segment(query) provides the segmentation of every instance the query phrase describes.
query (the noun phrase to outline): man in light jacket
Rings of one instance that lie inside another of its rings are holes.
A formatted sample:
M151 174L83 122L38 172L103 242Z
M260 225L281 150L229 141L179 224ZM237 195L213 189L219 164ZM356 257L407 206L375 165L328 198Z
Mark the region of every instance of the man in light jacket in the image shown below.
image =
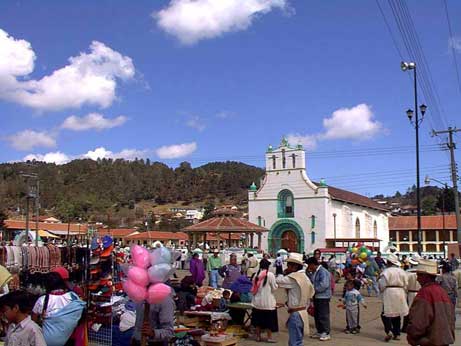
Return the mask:
M399 340L401 331L401 318L407 315L409 310L407 300L408 277L405 271L400 268L401 264L398 258L395 254L389 254L387 258L387 268L382 272L378 281L380 290L382 292L383 306L383 311L381 316L384 326L386 334L384 340L388 343L392 338L395 340Z
M314 338L318 338L322 341L326 341L331 339L330 332L330 300L332 295L331 286L331 276L327 269L324 268L315 257L310 257L307 261L308 266L307 270L310 275L315 292L313 301L314 303L314 316L317 333L311 336Z

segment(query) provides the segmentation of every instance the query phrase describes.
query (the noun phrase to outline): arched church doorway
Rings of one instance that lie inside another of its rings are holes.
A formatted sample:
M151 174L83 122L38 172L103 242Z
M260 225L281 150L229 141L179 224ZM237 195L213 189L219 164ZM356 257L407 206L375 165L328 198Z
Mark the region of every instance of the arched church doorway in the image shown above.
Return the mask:
M281 248L285 249L290 252L297 251L298 251L298 238L294 231L290 230L287 230L282 233L281 240Z
M272 225L268 237L268 244L269 252L276 256L278 250L282 249L286 249L291 252L295 252L302 253L304 250L304 233L302 229L299 224L295 221L291 219L281 219Z

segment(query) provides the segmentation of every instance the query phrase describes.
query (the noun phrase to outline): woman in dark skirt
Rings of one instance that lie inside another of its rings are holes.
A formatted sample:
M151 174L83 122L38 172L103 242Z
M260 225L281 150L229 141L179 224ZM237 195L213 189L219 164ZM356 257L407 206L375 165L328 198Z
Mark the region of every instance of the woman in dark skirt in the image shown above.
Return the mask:
M259 270L253 277L253 283L252 292L253 296L252 303L254 307L252 311L252 324L256 329L257 341L262 341L261 336L262 330L267 332L268 339L263 341L273 343L277 343L272 337L272 332L278 332L278 322L276 305L276 301L274 295L274 291L278 288L274 274L269 271L270 262L263 258L260 263Z

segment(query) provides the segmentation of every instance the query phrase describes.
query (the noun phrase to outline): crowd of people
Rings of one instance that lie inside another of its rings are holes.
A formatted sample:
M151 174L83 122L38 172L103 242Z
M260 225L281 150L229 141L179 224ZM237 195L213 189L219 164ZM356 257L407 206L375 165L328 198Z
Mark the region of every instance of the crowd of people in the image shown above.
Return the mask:
M228 264L223 264L219 250L215 249L211 256L207 258L207 265L192 263L200 260L196 254L192 256L190 272L198 287L204 283L205 270L208 274L210 287L231 289L233 283L243 276L251 281L251 300L253 308L251 325L255 328L255 336L257 341L276 342L273 333L278 332L277 305L274 292L279 288L286 289L287 295L289 345L302 345L305 335L324 341L331 340L330 313L331 300L335 293L335 286L339 273L345 278L342 295L339 307L345 310L345 334L360 334L360 310L368 308L362 291L369 296L381 297L382 303L381 319L384 331L384 341L399 340L402 333L406 333L408 342L412 345L448 345L454 343L454 326L458 284L454 273L460 265L453 253L449 259L439 260L424 258L417 255L401 256L395 253L388 253L384 256L379 252L363 261L354 261L354 253L348 253L344 263L338 263L335 254L326 259L317 249L310 258L306 254L290 253L286 259L281 252L270 262L268 254L259 262L253 254L245 256L241 263L237 263L237 256L231 253ZM316 331L309 333L308 314L313 316Z
M173 335L175 313L197 308L198 297L201 301L198 310L229 312L229 305L236 302L250 303L252 307L251 322L256 340L269 343L277 343L276 334L279 330L277 309L282 305L277 303L275 293L277 289L286 289L287 296L286 307L289 315L286 323L290 346L303 345L306 336L324 341L331 340L330 310L339 273L346 279L338 307L345 310L345 334L357 334L361 332L360 310L368 307L363 292L370 296L379 296L382 302L381 318L384 332L383 339L387 342L400 339L402 333L406 333L407 342L412 345L449 345L454 343L455 306L457 302L458 282L455 273L459 273L459 261L453 253L448 259L437 261L416 255L400 256L395 253L368 255L359 261L356 251L349 252L344 263L339 263L334 255L324 258L319 250L314 251L312 257L292 252L286 256L281 252L272 258L267 254L262 254L259 260L253 252L246 253L240 261L235 253L231 253L228 258L218 249L213 249L208 256L194 251L188 261L189 274L183 277L173 296L158 304L150 305L149 318L144 319L144 304L137 304L132 345L139 345L143 334L152 342L166 345ZM25 291L4 292L0 299L0 310L10 325L5 340L5 345L68 346L80 345L80 339L85 336L82 332L85 303L81 298L83 290L69 282L69 272L63 267L56 267L47 276L45 294L35 300ZM232 322L243 323L243 315L232 315ZM309 329L309 315L313 317L315 329L311 334ZM57 335L56 326L60 329Z

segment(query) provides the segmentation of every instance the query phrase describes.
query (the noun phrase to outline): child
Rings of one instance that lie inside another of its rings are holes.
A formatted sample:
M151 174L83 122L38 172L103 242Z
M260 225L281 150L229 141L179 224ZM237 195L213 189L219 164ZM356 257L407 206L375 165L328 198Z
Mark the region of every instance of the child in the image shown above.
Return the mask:
M0 308L5 317L11 325L8 330L5 343L5 346L23 345L34 346L47 346L41 329L30 317L30 297L25 291L14 291L0 298Z
M368 308L367 307L364 300L362 296L359 292L354 286L354 282L349 280L346 284L346 292L344 298L344 304L343 306L346 310L346 315L347 327L344 333L348 333L357 334L359 331L359 303L363 305L364 308Z
M229 290L225 290L222 295L222 298L220 299L219 306L218 310L221 312L227 311L228 307L228 305L230 302L230 292Z

